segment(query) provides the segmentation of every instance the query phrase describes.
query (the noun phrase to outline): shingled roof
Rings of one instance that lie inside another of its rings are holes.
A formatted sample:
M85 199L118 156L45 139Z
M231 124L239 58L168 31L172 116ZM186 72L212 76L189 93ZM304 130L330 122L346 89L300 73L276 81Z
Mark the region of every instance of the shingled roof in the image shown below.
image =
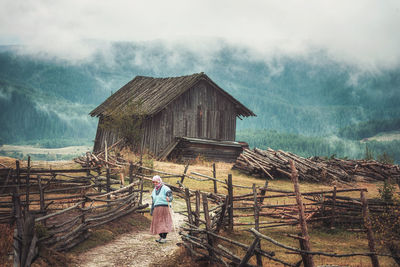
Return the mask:
M234 103L237 109L237 116L247 117L256 115L251 111L212 81L205 73L198 73L186 76L163 78L157 78L141 76L137 76L112 95L96 108L88 114L92 116L110 115L115 112L123 110L124 106L132 101L140 101L143 112L147 115L151 116L156 114L181 95L200 81L206 81L219 91L231 101Z

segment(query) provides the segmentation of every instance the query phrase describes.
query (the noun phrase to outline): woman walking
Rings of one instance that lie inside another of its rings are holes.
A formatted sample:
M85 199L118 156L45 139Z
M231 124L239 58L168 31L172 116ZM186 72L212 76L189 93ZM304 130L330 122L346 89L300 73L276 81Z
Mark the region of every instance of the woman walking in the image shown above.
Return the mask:
M172 220L168 205L169 205L173 198L171 189L163 183L160 176L157 175L152 178L152 180L154 187L151 197L152 197L152 205L150 214L153 216L151 224L150 231L153 234L159 234L160 238L156 240L156 242L165 243L167 234L171 231L172 227Z

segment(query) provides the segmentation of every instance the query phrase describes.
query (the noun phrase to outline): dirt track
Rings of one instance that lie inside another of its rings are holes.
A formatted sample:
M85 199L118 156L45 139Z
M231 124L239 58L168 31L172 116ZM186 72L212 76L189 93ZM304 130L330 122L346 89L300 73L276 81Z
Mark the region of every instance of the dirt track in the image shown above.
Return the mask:
M172 232L167 235L167 243L160 244L154 240L159 236L151 235L148 230L143 230L145 231L133 232L124 234L106 245L93 248L88 251L77 256L75 266L84 267L108 267L149 266L163 266L163 264L178 248L176 244L180 239L177 232ZM183 224L183 215L174 212L173 220L176 228ZM184 204L174 200L174 210L182 210ZM149 203L149 198L145 202Z

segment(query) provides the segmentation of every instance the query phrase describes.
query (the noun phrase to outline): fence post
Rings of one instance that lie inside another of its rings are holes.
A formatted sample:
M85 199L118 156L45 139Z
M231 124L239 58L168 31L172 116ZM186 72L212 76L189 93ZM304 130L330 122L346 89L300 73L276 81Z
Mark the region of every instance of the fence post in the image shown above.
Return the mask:
M139 203L140 207L142 205L143 193L143 188L144 184L143 179L140 179L140 190Z
M40 212L42 216L45 215L46 215L45 207L44 190L42 184L41 176L39 174L38 177L38 183L40 198ZM46 226L47 222L47 220L44 220L43 224Z
M211 231L211 222L209 214L208 203L207 195L204 193L202 193L203 207L204 216L206 224L207 235L208 245L211 247L213 247L213 237L207 232ZM209 256L211 262L210 263L214 260L213 259L214 254L212 249L210 248L208 248Z
M372 229L371 222L369 215L368 203L363 190L361 190L360 195L361 200L362 204L362 214L364 222L364 225L367 230L367 235L369 248L371 253L376 253L374 237ZM371 257L372 266L375 267L380 267L377 255L372 254L374 255L369 256Z
M16 180L14 175L13 180L14 186L13 198L13 202L14 214L18 231L18 233L22 233L23 229L22 222L22 212L21 207L20 190L20 183L21 185L20 176L20 163L17 159L16 164Z
M28 157L27 173L26 180L26 197L25 201L26 203L25 208L26 212L29 212L29 207L30 183L30 171L31 159L29 155Z
M130 162L129 169L129 184L133 183L133 166L132 162ZM129 194L132 194L133 189L131 186L129 189Z
M334 228L335 226L336 207L336 199L337 189L336 185L334 185L332 197L333 201L332 211L331 228Z
M90 175L90 163L89 156L89 152L86 152L86 169L87 167L86 176L89 177Z
M291 173L291 178L294 185L294 189L295 193L296 201L298 205L299 213L299 223L301 228L302 234L302 238L299 239L300 243L301 249L307 251L311 251L311 249L309 241L310 237L309 238L308 232L307 225L304 212L304 208L298 182L298 173L295 167L293 160L290 161ZM308 254L302 254L303 263L305 267L313 267L315 266L313 260L312 255Z
M215 232L215 233L219 233L220 229L225 226L224 223L225 215L226 213L229 200L229 196L226 196L224 202L222 206L220 215L217 222L217 226Z
M200 191L198 190L195 191L196 203L196 209L195 214L196 212L195 220L195 224L198 228L200 224Z
M232 174L228 174L228 187L229 205L228 211L229 221L229 230L232 231L233 231L233 191L232 178Z
M13 182L14 188L12 197L13 203L13 212L14 218L13 218L16 224L16 226L14 232L14 266L20 266L21 264L22 242L22 238L21 238L23 231L22 220L21 215L22 217L20 202L19 188L20 176L20 164L18 160L16 162L16 176L13 176Z
M193 225L193 220L191 208L190 195L189 189L187 188L185 188L185 198L187 209L188 214L188 218L189 224Z
M107 164L108 160L108 152L107 141L106 138L104 141L105 145L105 156L106 166L108 169L108 162Z
M184 179L187 171L189 167L189 163L187 163L187 165L185 167L183 174L182 174L180 183L183 184Z
M216 194L218 193L217 188L217 184L216 180L213 180L214 189L214 193ZM216 179L216 167L214 162L213 165L213 178Z
M259 230L259 209L258 205L257 196L256 184L253 184L252 188L253 192L254 206L254 212L255 228L258 232Z
M110 185L110 171L108 167L106 170L106 190L108 194L111 190ZM110 199L110 195L107 195L107 199Z
M257 236L256 236L253 242L249 247L245 255L241 261L239 265L239 267L243 267L248 265L247 264L253 254L254 250L259 243L260 242L260 238Z
M264 197L266 193L268 186L268 180L266 179L264 186L264 187L265 188L261 189L260 193L262 197ZM263 204L264 200L264 198L261 198L260 201L261 205Z
M256 184L253 184L252 189L253 189L254 207L255 230L259 231L259 213L260 209L258 204L257 193ZM256 256L257 262L257 266L262 266L262 257L257 252ZM260 242L255 240L254 242L256 243L255 246L261 250L261 244Z

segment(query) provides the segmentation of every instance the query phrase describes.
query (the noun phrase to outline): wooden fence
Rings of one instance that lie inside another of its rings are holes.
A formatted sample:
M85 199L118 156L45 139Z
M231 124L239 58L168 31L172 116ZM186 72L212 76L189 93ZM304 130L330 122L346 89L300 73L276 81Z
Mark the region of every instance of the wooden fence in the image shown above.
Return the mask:
M143 180L136 178L133 169L133 165L130 166L129 184L125 186L119 179L114 179L108 168L103 174L101 169L88 169L48 170L30 168L30 158L27 168L20 168L18 160L15 169L5 168L0 170L0 223L15 223L14 240L14 266L29 266L37 255L39 244L52 248L58 251L64 251L70 249L84 240L89 236L89 229L105 224L132 212L142 210L149 205L142 205Z
M372 266L379 266L378 256L392 257L392 255L380 254L376 252L374 236L371 227L370 213L380 213L384 208L384 204L374 200L367 200L365 196L366 189L358 188L338 189L334 186L331 190L301 193L299 189L297 171L292 162L291 175L294 187L294 191L286 191L269 188L267 180L264 186L257 188L255 184L251 187L233 184L231 174L224 180L215 178L215 165L213 165L213 177L193 172L188 176L188 165L182 174L173 174L142 167L150 173L141 177L148 180L154 173L158 173L164 180L171 178L179 178L176 182L179 186L168 184L176 195L186 200L186 210L182 213L187 217L186 224L181 230L180 234L183 241L182 245L189 251L196 260L205 260L209 262L226 266L254 266L248 263L251 257L256 257L257 266L261 266L265 259L277 262L286 266L298 266L302 263L306 266L315 266L313 256L318 255L338 258L360 256L370 257ZM340 226L352 231L365 232L369 247L369 251L354 252L346 254L331 253L320 251L313 251L310 246L307 224L321 222L330 227ZM286 245L262 233L262 228L282 227L291 225L299 225L302 234L296 235L286 234L299 242L299 247L297 248ZM198 190L191 190L184 185L185 179L192 179L200 182L205 181L213 181L214 185L213 192L202 192ZM272 249L274 245L290 253L298 254L302 257L300 262L289 262L283 258L278 258ZM238 231L248 231L254 238L251 244L245 244L228 237L233 230ZM237 187L249 189L250 193L239 195L234 193ZM227 190L226 194L218 193L217 183L222 183ZM242 256L236 255L227 246L243 250ZM360 198L349 197L344 194L350 192L359 192ZM261 240L271 245L261 245ZM286 199L284 203L279 199ZM219 232L225 230L223 234Z
M376 253L369 212L381 212L382 205L365 198L365 189L337 189L315 192L299 193L297 170L292 165L292 175L294 191L277 190L269 187L267 180L263 187L235 185L230 174L226 180L216 178L215 164L213 167L213 176L192 172L188 174L188 164L182 174L173 174L144 167L141 163L130 164L129 175L129 185L118 189L110 187L112 183L118 183L119 179L113 179L108 170L103 177L98 169L60 170L32 170L28 164L28 168L22 169L17 166L16 170L2 171L3 176L0 199L0 218L2 222L16 221L15 244L16 261L27 264L35 257L37 244L41 242L58 250L67 250L87 237L88 229L108 222L131 212L146 208L142 203L143 183L157 173L166 181L177 178L176 184L166 183L173 190L175 195L185 200L186 209L180 212L187 217L186 224L180 231L183 246L197 259L228 266L253 266L247 262L254 256L259 267L266 258L287 266L298 266L303 262L304 266L314 266L313 255L336 257L369 256L373 266L379 266L378 256L392 256ZM314 251L310 248L307 224L320 221L333 227L338 224L346 225L353 230L365 232L368 239L370 251L345 254L330 253ZM279 227L298 224L303 232L298 236L288 235L299 241L299 248L290 247L262 233L263 228ZM296 253L302 256L301 262L292 263L277 257L271 247L260 244L262 240L285 249L290 253ZM199 182L212 181L214 186L209 193L191 189L185 186L185 179L191 179ZM245 244L228 237L233 230L246 230L255 238L250 244ZM351 191L360 191L360 198L356 199L341 195ZM243 251L244 256L235 255L226 245L237 247ZM35 224L43 228L44 232L39 238L33 230ZM244 188L249 190L248 194L235 195L235 188ZM68 192L68 196L54 196L61 192ZM290 201L282 203L283 198ZM71 173L82 174L76 176Z

